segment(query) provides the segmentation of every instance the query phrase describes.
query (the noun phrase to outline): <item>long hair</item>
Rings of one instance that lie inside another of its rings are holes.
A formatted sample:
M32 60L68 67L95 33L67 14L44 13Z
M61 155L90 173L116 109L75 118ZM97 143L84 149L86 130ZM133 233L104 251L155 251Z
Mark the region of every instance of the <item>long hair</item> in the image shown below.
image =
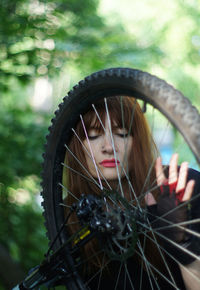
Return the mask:
M133 138L133 144L130 158L128 161L130 167L129 176L130 181L137 196L140 196L142 192L144 193L155 180L154 168L153 165L158 154L157 149L149 129L149 126L139 105L133 97L111 97L107 99L107 103L109 111L109 115L112 125L116 125L120 128L125 128ZM82 123L80 120L75 128L76 134L71 139L69 146L70 150L76 156L76 160L71 153L66 152L65 162L72 168L80 173L80 176L71 170L65 170L64 177L65 175L65 183L67 183L67 187L78 199L82 193L86 194L90 193L98 194L101 190L92 181L90 182L82 176L88 177L88 174L86 170L88 170L83 146L80 141L82 141L86 138ZM93 108L92 108L83 116L84 126L88 132L93 121L93 127L100 131L103 131L102 126ZM105 120L106 116L104 100L102 100L94 104L103 125L105 125ZM69 195L67 199L68 203L70 204L75 201L72 195Z
M136 195L140 199L140 203L144 208L144 199L142 196L156 180L155 176L154 165L158 152L145 117L138 103L135 98L126 96L122 97L107 97L107 103L109 115L111 122L111 126L116 125L120 128L125 128L133 138L133 143L130 157L128 161L129 171L129 178ZM65 162L72 170L64 170L63 175L64 183L67 184L67 188L71 193L66 198L66 203L71 206L76 200L74 196L79 199L82 194L101 194L101 189L97 186L98 182L88 181L89 175L86 161L84 148L82 142L86 138L82 123L80 120L76 126L75 130L76 134L73 135L68 146L73 154L67 151L66 153ZM105 125L106 113L104 100L100 100L83 115L83 120L86 130L89 131L91 125L101 132L103 130L101 122ZM152 262L156 255L153 252L154 245L148 240L145 253ZM85 255L90 255L94 254L96 247L96 242L94 241L85 246ZM102 263L102 258L96 258L90 262L100 267ZM77 228L75 225L70 227L70 232L75 232ZM157 198L157 190L151 193ZM71 221L77 221L74 214ZM98 117L95 111L94 106L98 113ZM72 156L75 155L76 159ZM76 173L78 170L79 174Z

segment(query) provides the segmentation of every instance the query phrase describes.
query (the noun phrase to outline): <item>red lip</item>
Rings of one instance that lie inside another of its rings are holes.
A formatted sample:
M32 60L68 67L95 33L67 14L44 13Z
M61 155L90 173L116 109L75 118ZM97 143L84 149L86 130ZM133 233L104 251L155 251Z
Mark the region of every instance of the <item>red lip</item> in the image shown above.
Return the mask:
M114 158L112 159L106 159L101 162L100 161L100 165L104 165L102 166L107 167L113 168L116 167L116 163L119 164L120 163L117 159L117 163Z

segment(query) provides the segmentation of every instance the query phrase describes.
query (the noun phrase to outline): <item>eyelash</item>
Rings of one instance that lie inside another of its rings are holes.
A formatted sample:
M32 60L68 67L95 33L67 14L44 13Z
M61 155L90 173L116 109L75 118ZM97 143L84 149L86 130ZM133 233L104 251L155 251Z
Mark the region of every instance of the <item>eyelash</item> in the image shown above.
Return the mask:
M128 137L128 133L123 133L121 134L115 134L118 136L122 138L127 138Z
M92 136L88 136L89 141L90 140L94 140L98 138L99 136L100 135L96 135Z
M124 133L126 134L123 133L121 134L116 134L118 137L123 138L127 138L128 137L128 133ZM88 136L89 141L90 140L94 140L98 138L99 136L100 135L96 135L92 136Z

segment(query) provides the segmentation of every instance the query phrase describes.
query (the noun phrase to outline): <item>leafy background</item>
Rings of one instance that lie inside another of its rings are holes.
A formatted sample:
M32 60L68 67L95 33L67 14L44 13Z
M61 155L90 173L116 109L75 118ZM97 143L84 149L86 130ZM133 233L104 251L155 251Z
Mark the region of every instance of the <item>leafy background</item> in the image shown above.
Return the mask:
M200 8L198 0L181 0L167 1L145 0L139 1L121 0L56 0L0 0L0 88L1 92L0 103L0 254L0 289L9 289L19 281L29 269L40 262L47 248L47 242L40 203L40 177L43 147L53 113L55 109L69 89L82 78L95 71L106 68L119 66L136 68L145 70L164 79L182 91L200 109L200 72L199 68L200 56Z

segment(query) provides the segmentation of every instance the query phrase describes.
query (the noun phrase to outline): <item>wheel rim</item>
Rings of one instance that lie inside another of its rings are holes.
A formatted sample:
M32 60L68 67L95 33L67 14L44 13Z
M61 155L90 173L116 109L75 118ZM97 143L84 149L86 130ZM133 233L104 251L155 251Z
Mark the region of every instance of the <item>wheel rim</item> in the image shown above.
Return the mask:
M69 153L68 138L66 143L65 141L66 137L62 132L60 139L58 148L55 154L54 169L53 171L56 176L54 179L54 206L53 210L55 211L56 226L58 230L64 218L64 209L62 205L63 203L63 199L65 198L64 191L67 190L63 182L63 168L67 168L69 170L75 170L73 169L69 169L69 165L64 162L64 157L67 150ZM163 279L172 287L177 288L176 283L171 272L168 268L167 262L162 257L162 246L159 245L154 236L150 238L146 233L144 228L144 240L139 242L135 235L131 242L139 244L135 254L139 256L142 260L141 267L146 267L146 271L148 275L150 285L153 285L157 287L157 275L162 276L163 274L149 262L145 261L146 257L144 253L143 247L145 247L146 239L152 238L161 256L161 258L168 273ZM165 121L161 121L160 113L153 117L152 116L155 110L153 107L151 114L149 114L149 109L147 109L148 119L151 119L152 123L150 126L151 130L154 131L157 124ZM98 97L95 96L95 99L103 97L107 97L109 93L112 97L116 92L112 90L108 91L99 92L97 93ZM76 117L73 119L70 117L65 127L73 129L69 135L70 136L76 131L71 124L76 122ZM63 232L60 238L60 243L62 243L68 239L68 233ZM119 268L119 272L121 271L122 267L127 268L126 257L123 259L121 259L121 264ZM165 127L168 133L167 134L171 134L175 130L170 128L168 120L167 121ZM128 89L123 88L120 92L120 96L125 93L134 94ZM127 280L125 284L129 284L133 286L134 282L130 279L130 274L127 274ZM143 187L143 192L142 192L138 201L138 206L141 202L142 198L146 192ZM86 100L85 104L82 104L82 113L84 114L86 106L88 109L88 103ZM175 151L181 151L183 141L179 141L179 144ZM159 139L158 143L164 140L166 137L166 131ZM151 191L156 188L156 184L154 180L154 184L151 184L149 191ZM146 104L142 102L141 105L144 111ZM149 177L147 173L147 178L145 179L145 183L149 182ZM195 156L195 158L199 158L196 153L189 153ZM100 269L99 277L100 275L101 277L103 269ZM95 181L101 183L100 179L97 178ZM91 104L94 104L93 99L91 96ZM150 173L153 169L153 165L149 170ZM142 290L142 277L140 283ZM78 110L77 116L80 115L80 111ZM56 211L56 207L59 207L60 209ZM110 255L109 259L112 259L112 255ZM191 150L187 147L188 152ZM139 98L143 100L143 96ZM191 162L195 162L194 158ZM196 169L198 165L194 165ZM74 171L74 174L78 174L78 173ZM105 255L104 255L102 259L105 259ZM58 120L55 121L59 124ZM90 181L94 183L94 180ZM160 112L162 110L159 108ZM102 262L105 264L105 261ZM120 181L119 186L120 188ZM106 102L105 105L106 108Z

